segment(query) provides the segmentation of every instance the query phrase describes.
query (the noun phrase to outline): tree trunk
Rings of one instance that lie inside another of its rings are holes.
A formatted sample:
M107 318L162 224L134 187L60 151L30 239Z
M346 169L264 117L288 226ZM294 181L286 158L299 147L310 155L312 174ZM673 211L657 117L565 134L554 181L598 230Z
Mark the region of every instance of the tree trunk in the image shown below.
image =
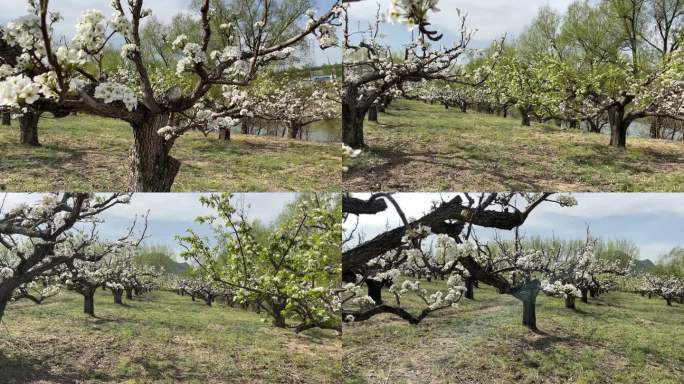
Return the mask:
M220 128L219 131L219 140L226 141L230 141L231 136L231 132L229 128Z
M11 300L11 291L7 292L4 290L0 290L0 321L2 321L6 307L7 303Z
M383 304L382 295L382 289L384 283L368 279L366 282L368 289L368 296L374 299L375 305L379 305Z
M508 116L508 107L503 107L502 110L503 118L507 118Z
M666 298L666 301L668 306L672 306L672 298L668 298L670 297Z
M205 299L205 304L208 306L212 306L213 298L211 295L207 295Z
M465 288L466 286L465 297L467 299L474 300L474 282L472 278L468 277L465 280Z
M528 328L533 330L537 330L536 323L536 298L539 291L538 282L536 284L532 284L528 287L524 287L524 288L514 293L513 296L520 300L523 304L523 317L522 324Z
M33 110L34 109L28 109L23 115L19 117L20 129L20 143L25 145L34 146L40 146L38 135L38 124L41 113Z
M129 300L133 300L133 292L132 288L125 288L126 296L127 299Z
M302 125L296 122L289 122L288 124L288 128L289 138L293 139L297 139L298 135L299 135L302 128Z
M6 112L2 113L2 125L6 126L10 126L11 124L11 113L9 112Z
M368 121L378 122L378 109L377 105L372 105L368 110Z
M169 114L163 115L152 115L142 124L133 126L135 143L131 150L130 163L130 178L128 187L130 191L141 192L169 192L180 167L180 162L169 155L171 145L167 145L163 137L157 134L157 130L169 124Z
M625 119L625 111L624 106L620 105L611 107L608 111L609 123L611 131L610 142L610 146L621 148L626 148L626 142L627 130L631 122Z
M575 303L575 297L571 295L567 295L565 299L565 307L570 309L574 309L576 308Z
M123 290L113 289L111 290L114 298L114 303L119 304L123 304L122 300L123 294Z
M95 289L88 289L82 293L84 297L84 313L87 314L91 316L95 316L94 307L94 301Z
M581 301L585 303L588 303L588 290L586 288L582 288L584 289L581 289Z
M463 113L467 113L468 105L468 103L466 102L461 102L460 105L460 111Z
M524 108L520 108L519 111L521 115L521 125L524 126L530 126L530 119L529 112L525 109Z
M365 147L363 131L364 117L366 113L366 110L357 106L357 90L353 87L346 87L342 102L342 136L343 143L355 149L363 148Z
M243 118L241 121L241 130L242 134L249 134L249 127L248 118Z
M285 318L282 313L283 308L279 306L276 304L273 309L273 315L274 317L273 322L273 326L281 328L285 328L286 326Z

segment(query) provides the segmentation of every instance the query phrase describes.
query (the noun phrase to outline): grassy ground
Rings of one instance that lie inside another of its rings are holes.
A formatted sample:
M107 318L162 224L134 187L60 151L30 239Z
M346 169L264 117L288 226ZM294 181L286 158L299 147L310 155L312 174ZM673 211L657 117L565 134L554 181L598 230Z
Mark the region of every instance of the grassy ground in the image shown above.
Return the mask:
M63 293L39 306L29 302L18 302L9 306L0 329L0 383L182 383L339 383L341 354L339 338L327 332L313 330L300 335L262 323L256 314L219 305L210 308L189 298L162 292L152 293L121 306L113 304L111 294L99 291L95 308L98 318L92 319L82 313L82 297L72 293Z
M208 140L201 133L191 132L178 140L171 154L183 163L173 187L174 191L335 191L340 190L341 174L341 153L337 144L326 144L235 134L230 142L219 141L214 134ZM17 122L13 121L12 128L0 126L0 189L13 191L80 190L88 191L121 190L126 189L127 161L132 138L131 127L120 121L83 115L61 119L43 118L39 125L41 148L18 146L19 135Z
M386 190L413 191L480 190L631 191L684 191L684 143L629 137L626 151L608 147L608 136L558 128L551 125L533 123L532 128L522 127L517 120L470 112L463 114L454 109L447 110L440 106L399 99L386 113L379 116L379 124L365 122L365 137L370 149L361 156L346 162L350 169L343 177L343 189L351 191Z
M576 311L565 309L561 299L539 296L537 310L538 333L531 332L521 325L522 309L520 302L510 296L497 294L492 288L483 285L475 291L475 301L463 300L458 308L435 313L417 326L410 325L395 317L383 315L362 323L347 325L343 328L344 370L347 383L444 383L493 384L516 383L560 384L577 383L593 384L610 383L674 384L684 382L684 305L666 306L664 300L643 298L637 295L617 292L608 293L587 304L578 302Z

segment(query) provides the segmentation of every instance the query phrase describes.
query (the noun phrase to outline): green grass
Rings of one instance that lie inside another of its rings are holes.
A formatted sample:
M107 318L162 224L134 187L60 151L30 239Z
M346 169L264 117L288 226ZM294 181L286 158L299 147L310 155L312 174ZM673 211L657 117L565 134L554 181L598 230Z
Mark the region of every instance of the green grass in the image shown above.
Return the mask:
M493 288L482 285L475 292L475 301L462 300L458 308L436 312L415 327L391 315L378 316L369 321L345 326L343 330L344 370L347 383L478 383L489 384L522 383L566 384L633 383L672 384L684 382L684 305L678 304L668 308L663 300L643 298L637 295L619 292L607 293L587 304L578 301L576 310L565 309L561 299L539 295L537 302L537 321L540 332L535 333L522 326L522 305L511 296L497 294ZM417 308L415 300L404 300L409 307ZM425 288L434 289L436 283L426 283ZM385 294L385 300L393 300L389 294Z
M387 112L379 114L379 124L366 122L364 127L366 143L371 148L358 158L349 160L346 164L350 169L343 177L343 189L351 191L386 190L411 191L482 190L634 191L684 191L684 142L677 142L628 137L626 150L608 147L608 136L567 129L562 129L552 125L532 123L532 127L522 127L518 120L471 112L463 114L454 109L407 100L397 100Z
M339 383L341 344L338 336L326 331L311 331L298 335L288 330L277 329L261 321L259 315L218 304L210 308L198 301L164 292L154 292L120 306L113 303L111 293L98 292L95 309L98 318L90 318L82 313L82 296L67 292L38 305L22 301L9 305L0 329L0 383L71 383L75 382L108 383Z
M191 132L177 140L171 154L183 163L173 186L174 191L338 191L341 183L341 153L337 144L327 144L235 134L230 142L219 141L214 133L208 139L198 132ZM84 115L60 119L42 118L39 125L39 137L43 147L37 148L18 145L19 133L16 120L11 128L0 126L0 190L23 191L73 190L78 191L126 190L128 170L128 153L133 140L131 127L126 122Z

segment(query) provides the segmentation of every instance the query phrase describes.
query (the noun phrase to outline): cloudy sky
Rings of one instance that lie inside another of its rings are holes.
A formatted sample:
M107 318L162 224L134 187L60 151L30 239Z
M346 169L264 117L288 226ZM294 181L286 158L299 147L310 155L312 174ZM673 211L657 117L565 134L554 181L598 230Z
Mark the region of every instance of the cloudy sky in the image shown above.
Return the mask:
M165 245L178 252L182 249L174 237L180 234L184 234L189 227L195 230L199 235L212 236L211 228L206 225L201 225L194 222L197 216L211 214L212 211L201 205L199 201L201 194L191 193L147 193L145 194L134 194L129 205L118 205L106 211L100 216L105 222L99 226L100 234L107 238L117 238L126 233L136 215L143 215L149 210L148 224L146 244L154 245L158 244ZM235 203L243 201L249 217L267 223L271 222L276 219L286 204L294 200L296 196L294 193L246 193L234 195ZM4 212L20 203L40 200L41 194L30 194L9 193L0 195L0 203L5 198Z
M586 225L589 225L593 235L603 238L623 238L631 240L640 248L640 258L654 260L676 246L684 246L684 194L669 193L663 194L617 193L571 194L579 201L577 206L563 208L551 203L544 203L534 210L521 228L522 232L528 236L536 235L568 239L584 238ZM394 195L407 217L420 218L430 207L432 201L453 198L454 194L437 194L408 193ZM367 240L384 230L387 223L392 228L400 225L400 221L394 210L390 209L378 215L364 215L360 217L359 228L364 231ZM479 229L476 234L483 239L491 238L493 231ZM513 233L506 231L500 231L501 238L510 238ZM355 222L349 219L345 225L347 231ZM368 198L368 194L358 194L357 197Z
M90 9L100 9L108 18L111 14L110 0L52 0L49 5L51 11L59 11L65 19L61 22L55 25L55 36L66 36L70 39L75 32L74 26L83 10ZM154 16L163 21L169 22L176 14L193 12L190 8L192 0L144 0L144 7L152 9ZM0 0L2 4L0 15L0 24L5 24L10 21L26 14L26 0ZM338 62L342 59L339 50L333 49L321 50L317 48L312 50L314 54L314 60L316 64L321 64ZM320 13L329 9L334 0L311 0L315 7Z
M499 39L505 35L509 38L518 36L535 16L539 8L547 5L560 12L564 11L573 0L440 0L438 4L439 12L432 13L429 18L432 25L430 29L446 34L440 43L452 43L460 30L460 23L457 14L457 8L467 17L467 26L469 30L476 30L470 47L479 48L487 47L493 40ZM386 15L392 0L364 0L357 3L352 3L349 13L353 21L350 25L353 31L364 30L368 28L369 22L374 22L378 4L382 13ZM399 47L411 39L411 33L406 25L386 23L379 29L385 36L383 40L388 44L394 47Z

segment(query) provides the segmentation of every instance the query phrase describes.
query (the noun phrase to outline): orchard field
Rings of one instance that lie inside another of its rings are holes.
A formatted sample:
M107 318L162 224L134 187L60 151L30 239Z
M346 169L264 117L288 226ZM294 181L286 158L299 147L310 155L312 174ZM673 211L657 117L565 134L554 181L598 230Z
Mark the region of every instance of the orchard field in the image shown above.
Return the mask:
M0 128L0 150L3 154L3 161L0 165L0 188L15 191L38 191L69 190L80 191L125 190L128 173L128 148L133 144L133 135L126 123L117 120L83 115L59 119L43 118L39 125L42 147L18 146L19 129L15 120L13 126ZM213 191L226 190L271 191L301 190L334 191L340 188L340 155L338 145L252 135L233 134L230 141L219 140L214 133L208 138L196 131L187 133L187 140L179 141L173 153L183 162L173 189L179 191Z
M501 190L623 191L681 191L684 185L684 142L633 137L629 137L630 145L624 149L618 149L607 145L609 139L606 135L556 127L549 123L540 124L532 122L530 127L521 126L519 120L470 111L464 114L456 108L445 109L442 105L399 99L392 103L386 113L379 114L377 123L367 121L364 128L369 148L358 157L345 160L348 171L343 174L343 190L356 191L382 191L387 190L410 191Z
M273 327L258 314L217 303L209 308L202 300L193 301L170 292L154 291L126 301L124 306L114 304L110 292L99 290L96 296L97 318L82 313L82 297L67 290L39 305L24 300L9 305L7 314L2 320L0 338L0 383L71 383L76 382L99 383L174 383L338 383L341 360L341 342L334 332L315 329L298 334Z
M395 316L383 315L361 323L345 323L343 334L344 363L343 368L346 383L533 383L633 383L672 384L684 382L684 305L675 303L669 308L661 298L649 299L632 293L608 292L586 304L578 301L576 310L563 308L563 300L540 294L537 300L538 331L534 332L520 325L521 302L510 296L497 294L493 288L483 284L475 292L475 300L462 300L457 308L436 313L417 325L411 325ZM415 312L422 306L416 298L408 296L401 301L406 308ZM441 283L424 283L424 287L433 292Z

